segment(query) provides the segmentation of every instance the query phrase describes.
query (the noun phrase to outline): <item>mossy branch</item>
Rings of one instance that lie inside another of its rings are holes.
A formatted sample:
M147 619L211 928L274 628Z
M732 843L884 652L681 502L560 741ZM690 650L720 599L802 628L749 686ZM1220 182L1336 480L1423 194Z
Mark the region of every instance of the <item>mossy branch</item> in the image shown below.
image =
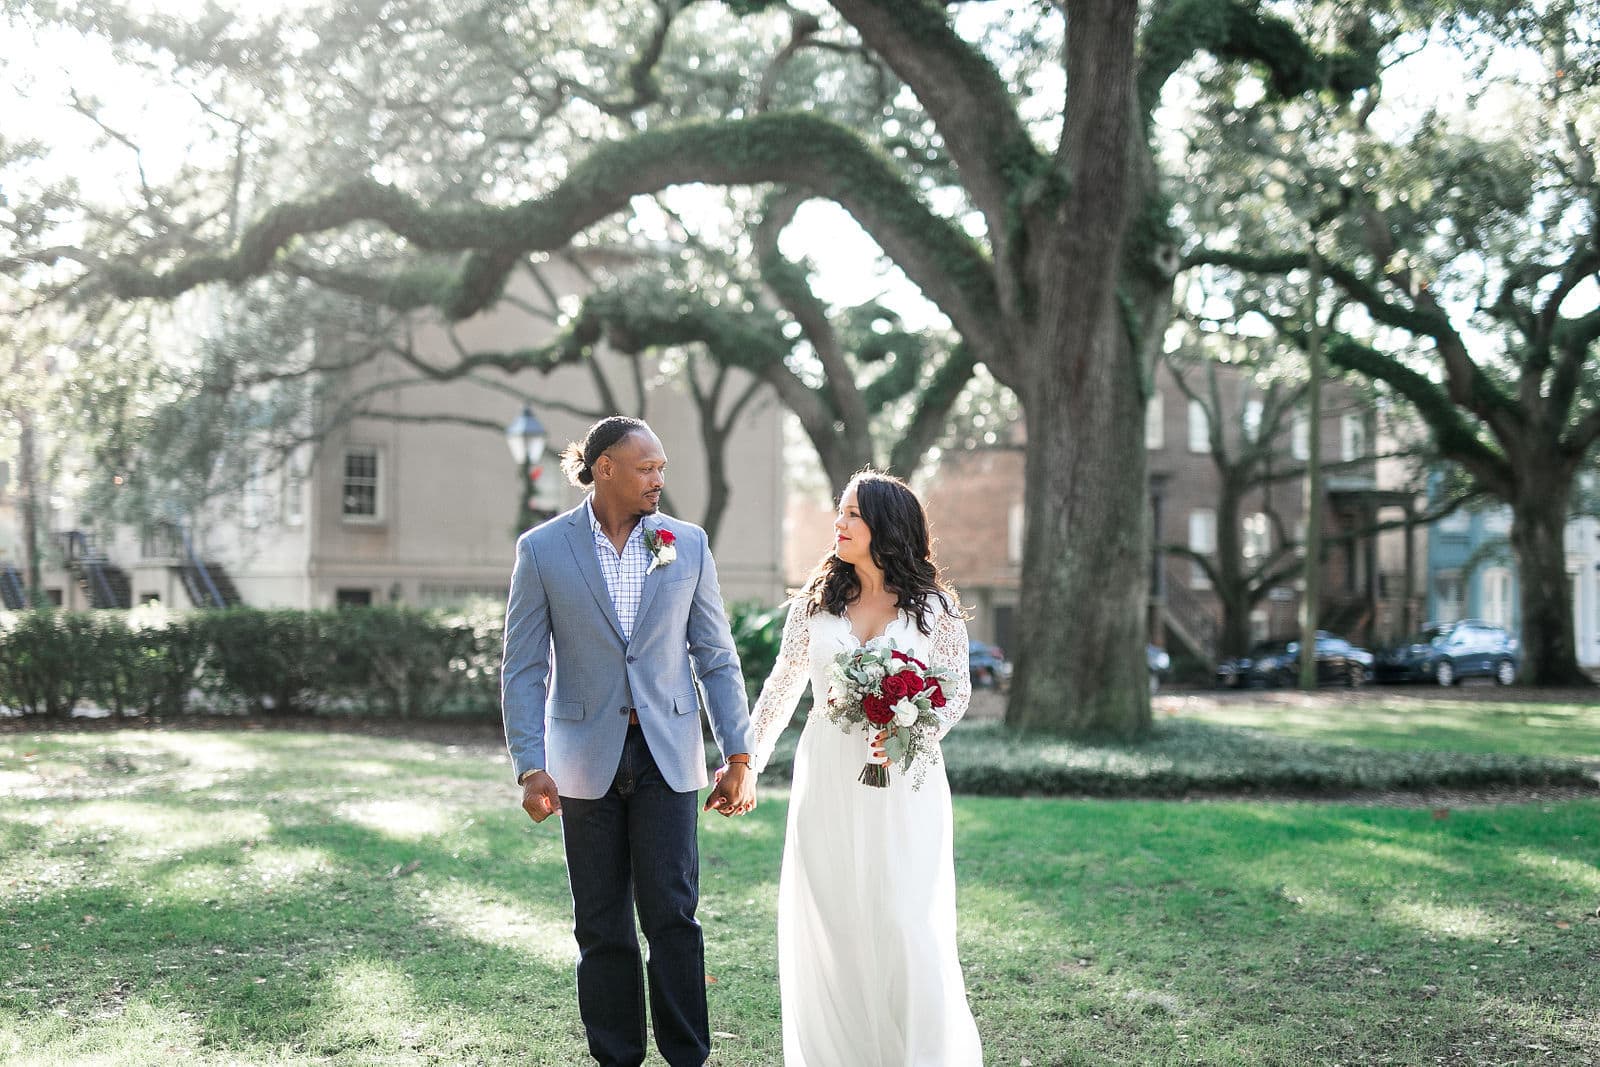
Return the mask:
M198 286L219 281L238 284L271 271L298 240L364 222L379 224L422 252L466 254L454 277L427 285L426 272L397 275L369 287L407 307L431 304L456 320L484 310L495 302L513 265L526 253L554 250L606 216L625 210L631 198L681 184L749 185L784 181L836 202L849 211L974 345L983 347L999 336L990 263L980 248L957 225L931 211L890 162L850 129L816 115L786 112L747 119L685 124L602 145L571 169L566 179L543 196L510 206L436 206L369 179L348 182L320 197L274 207L248 228L230 251L190 257L164 269L132 257L91 268L85 284L103 286L119 297L169 299ZM352 271L345 271L341 281L352 286Z
M1376 83L1379 71L1375 43L1319 54L1288 21L1264 11L1256 0L1176 0L1154 18L1142 36L1139 100L1142 114L1148 119L1157 105L1163 88L1172 75L1196 53L1208 52L1220 60L1253 63L1264 70L1269 92L1280 101L1323 89L1344 96Z
M1011 91L983 53L958 35L944 5L926 0L834 0L832 6L855 28L865 43L911 88L936 125L968 191L998 241L1006 230L1006 218L1017 199L1031 194L1027 186L1034 176L1049 169L1051 162L1038 151L1017 112Z
M1409 401L1431 429L1440 454L1463 464L1486 485L1504 497L1511 495L1513 475L1505 456L1482 439L1443 387L1388 355L1345 335L1335 334L1327 339L1324 352L1331 364L1360 374L1372 380L1385 382Z

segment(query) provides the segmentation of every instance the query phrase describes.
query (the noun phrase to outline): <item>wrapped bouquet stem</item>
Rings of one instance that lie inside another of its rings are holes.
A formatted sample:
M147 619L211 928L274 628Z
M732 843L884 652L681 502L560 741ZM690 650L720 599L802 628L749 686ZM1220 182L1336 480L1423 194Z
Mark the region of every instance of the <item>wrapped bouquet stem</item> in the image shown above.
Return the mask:
M831 666L827 716L831 722L852 733L864 728L869 737L884 730L883 750L890 764L909 771L927 757L928 748L936 744L938 717L934 710L945 705L944 683L950 681L947 669L931 667L895 646L892 640L880 636L860 647L837 654ZM862 784L882 789L890 784L889 766L868 760L858 779ZM914 789L921 779L914 778Z

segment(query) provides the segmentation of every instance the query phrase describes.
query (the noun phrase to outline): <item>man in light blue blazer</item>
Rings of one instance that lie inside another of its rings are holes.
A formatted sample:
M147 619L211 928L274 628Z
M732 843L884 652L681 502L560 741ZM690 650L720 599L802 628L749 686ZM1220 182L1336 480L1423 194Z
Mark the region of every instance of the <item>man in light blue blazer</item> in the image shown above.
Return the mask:
M506 738L525 809L536 823L560 814L574 913L579 1004L591 1054L602 1067L638 1067L646 1052L646 988L657 1048L671 1067L699 1067L709 1055L703 939L695 914L698 894L697 794L708 781L695 678L702 686L713 736L726 761L704 809L740 816L755 807L754 772L749 768L750 724L743 680L704 530L658 513L667 460L660 441L643 421L615 415L598 423L563 454L563 468L574 484L593 487L584 504L527 532L519 540L505 627L502 693ZM634 909L650 949L643 966L634 925Z

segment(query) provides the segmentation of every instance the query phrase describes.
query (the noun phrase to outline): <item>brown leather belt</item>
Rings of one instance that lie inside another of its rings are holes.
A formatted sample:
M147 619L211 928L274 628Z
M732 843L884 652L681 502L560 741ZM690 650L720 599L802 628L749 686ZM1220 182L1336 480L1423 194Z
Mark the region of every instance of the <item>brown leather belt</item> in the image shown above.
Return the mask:
M627 714L630 725L639 725L639 720L636 708L629 706L624 706L619 710L623 713Z

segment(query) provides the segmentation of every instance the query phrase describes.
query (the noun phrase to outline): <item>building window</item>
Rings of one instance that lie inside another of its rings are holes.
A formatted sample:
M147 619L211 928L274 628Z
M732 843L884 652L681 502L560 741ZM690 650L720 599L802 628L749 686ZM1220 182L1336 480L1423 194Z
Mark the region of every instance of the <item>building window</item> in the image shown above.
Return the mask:
M1509 535L1512 523L1511 508L1502 506L1485 510L1482 514L1482 528L1487 533L1497 535Z
M1145 442L1147 450L1157 450L1164 447L1164 395L1156 391L1147 401L1145 415Z
M1258 512L1245 517L1242 522L1242 553L1247 561L1256 562L1265 558L1271 550L1271 529L1268 515L1263 512Z
M1211 452L1210 435L1210 418L1203 404L1197 400L1190 400L1188 407L1188 447L1190 452L1203 454Z
M1258 644L1267 640L1270 636L1269 632L1270 614L1266 607L1258 607L1251 610L1249 617L1250 640L1252 644Z
M1364 416L1358 413L1348 413L1342 416L1340 425L1341 433L1341 458L1345 461L1353 461L1365 456L1367 452L1366 431L1366 424Z
M1212 555L1216 549L1216 514L1213 509L1201 508L1192 510L1189 515L1188 545L1192 552L1203 555ZM1191 587L1197 589L1206 589L1211 587L1209 576L1198 561L1192 561Z
M1491 567L1484 571L1482 577L1481 597L1482 615L1489 622L1508 630L1512 629L1512 579L1510 570L1505 567Z
M1249 399L1244 406L1242 426L1245 440L1252 442L1259 440L1264 413L1263 402L1259 399Z
M370 607L373 602L373 591L369 588L340 588L336 590L335 599L336 606L340 608L363 607Z
M1303 413L1295 416L1292 424L1291 447L1291 454L1294 459L1304 461L1310 458L1310 443L1309 420Z
M1008 514L1007 541L1007 558L1010 563L1017 564L1022 561L1025 529L1025 510L1023 502L1016 502L1011 505Z
M345 520L351 522L376 522L381 519L379 483L380 459L378 449L365 447L347 449L344 454L341 513Z
M304 507L305 478L296 464L292 462L285 469L283 480L282 497L282 520L284 525L294 527L303 525L305 516Z
M261 526L267 506L267 501L263 478L263 465L260 457L253 457L249 462L249 468L243 488L240 514L242 526L251 529L255 529Z
M1458 621L1463 616L1463 591L1460 573L1455 570L1439 571L1434 577L1434 605L1433 620L1440 623L1448 623Z

